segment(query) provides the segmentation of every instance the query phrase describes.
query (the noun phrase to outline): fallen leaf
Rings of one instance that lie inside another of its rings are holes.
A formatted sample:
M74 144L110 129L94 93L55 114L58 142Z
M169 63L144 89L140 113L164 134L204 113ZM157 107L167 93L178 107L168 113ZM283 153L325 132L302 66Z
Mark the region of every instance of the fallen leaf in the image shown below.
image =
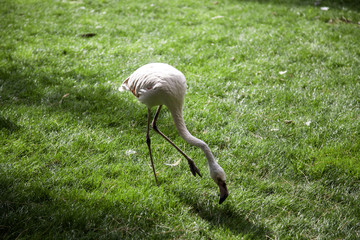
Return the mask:
M284 120L284 123L289 124L295 123L291 120Z
M181 159L179 159L179 160L173 163L174 164L165 163L165 165L173 167L179 165L181 161Z
M84 33L86 34L81 34L80 37L84 38L88 38L96 36L96 33Z
M343 16L341 17L341 21L348 23L351 23L352 22L351 19L348 19Z
M126 151L125 154L127 155L131 155L136 153L136 151L130 149Z
M263 139L261 136L253 133L250 134L259 139Z
M217 19L224 18L224 16L217 16L210 18L213 20Z
M63 95L60 101L59 102L60 104L64 101L62 100L69 96L69 93L68 93L64 95Z

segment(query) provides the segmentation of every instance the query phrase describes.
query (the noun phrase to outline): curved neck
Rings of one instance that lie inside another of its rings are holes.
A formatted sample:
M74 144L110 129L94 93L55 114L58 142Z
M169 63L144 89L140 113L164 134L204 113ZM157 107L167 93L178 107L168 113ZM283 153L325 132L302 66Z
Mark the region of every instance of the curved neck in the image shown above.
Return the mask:
M183 117L182 111L182 107L176 108L170 108L168 107L170 111L174 121L174 123L180 136L188 143L194 146L201 148L205 155L207 159L210 168L211 166L217 165L216 161L210 149L207 144L203 141L197 138L192 135L191 134L186 127Z

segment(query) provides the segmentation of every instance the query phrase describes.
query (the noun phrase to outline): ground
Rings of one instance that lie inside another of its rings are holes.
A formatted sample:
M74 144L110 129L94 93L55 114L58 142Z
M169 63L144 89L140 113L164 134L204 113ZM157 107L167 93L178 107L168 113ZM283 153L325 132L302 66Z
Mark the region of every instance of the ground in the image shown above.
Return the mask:
M242 239L358 239L360 234L359 190L360 186L360 94L360 41L360 5L351 1L151 1L63 1L1 0L0 29L0 234L2 239ZM151 169L145 139L147 110L130 92L118 92L118 87L135 69L149 62L164 62L174 66L185 74L188 86L184 109L185 121L190 132L207 143L226 172L230 196L222 205L218 205L218 188L209 177L206 161L202 151L185 143L178 135L168 111L164 107L157 126L195 161L204 178L193 177L186 162L179 153L152 130L151 135L155 165L160 184L157 188Z

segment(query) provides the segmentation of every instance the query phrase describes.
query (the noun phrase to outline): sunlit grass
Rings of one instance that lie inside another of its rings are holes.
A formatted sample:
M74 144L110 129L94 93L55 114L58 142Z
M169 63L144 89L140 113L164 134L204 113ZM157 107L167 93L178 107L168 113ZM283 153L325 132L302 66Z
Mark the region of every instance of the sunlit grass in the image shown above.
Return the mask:
M351 1L322 1L318 7L311 1L119 1L1 1L0 30L1 36L0 49L0 234L3 239L242 239L355 239L360 237L359 215L360 160L360 86L359 5ZM147 109L130 94L116 91L122 81L140 66L150 62L166 62L178 68L187 78L188 88L184 109L185 121L191 133L207 142L227 174L230 195L223 205L217 205L218 189L209 177L205 158L200 150L185 143L177 134L170 115L165 109L161 114L158 127L195 160L204 178L193 178L184 159L174 168L165 164L181 160L181 155L160 137L151 131L156 170L161 184L157 187L151 171L145 138Z

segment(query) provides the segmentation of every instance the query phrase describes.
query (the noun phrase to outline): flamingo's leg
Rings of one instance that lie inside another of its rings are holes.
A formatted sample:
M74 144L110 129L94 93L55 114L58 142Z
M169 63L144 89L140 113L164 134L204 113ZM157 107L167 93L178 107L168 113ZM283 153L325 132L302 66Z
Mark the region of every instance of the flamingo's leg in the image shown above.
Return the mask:
M151 114L151 110L152 109L148 108L148 112L147 127L146 141L149 151L150 158L153 171L157 186L158 185L159 187L159 185L156 174L154 165L153 160L151 149L151 142L149 134L150 126Z
M160 105L157 110L153 120L152 123L152 128L167 141L179 152L187 159L190 169L193 175L196 176L197 173L200 177L202 177L202 176L199 170L196 166L194 161L188 156L179 148L166 136L157 128L156 122L158 118L162 105Z

